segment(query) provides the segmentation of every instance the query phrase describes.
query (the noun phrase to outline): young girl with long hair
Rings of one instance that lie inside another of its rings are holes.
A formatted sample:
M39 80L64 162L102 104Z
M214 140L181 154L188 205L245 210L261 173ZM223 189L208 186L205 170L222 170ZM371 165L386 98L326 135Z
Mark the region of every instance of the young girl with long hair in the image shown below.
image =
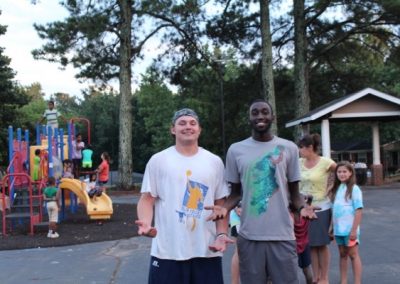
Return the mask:
M363 203L361 189L356 184L355 170L349 162L345 161L337 164L335 179L334 184L330 191L330 197L333 203L333 214L332 218L333 222L333 233L339 249L340 259L340 275L341 279L340 283L347 283L348 260L351 259L352 266L355 284L361 284L362 265L358 250L360 231L359 227L361 222Z
M103 152L101 155L102 162L101 163L97 169L96 172L98 173L99 177L99 185L101 186L105 185L108 181L109 177L109 168L110 158L108 153L107 152Z

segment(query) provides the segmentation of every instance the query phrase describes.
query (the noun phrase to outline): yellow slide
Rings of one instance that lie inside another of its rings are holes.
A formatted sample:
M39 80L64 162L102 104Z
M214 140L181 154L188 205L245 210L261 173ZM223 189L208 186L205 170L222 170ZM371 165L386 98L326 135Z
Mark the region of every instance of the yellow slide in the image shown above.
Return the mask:
M76 179L62 178L59 187L64 190L69 190L75 194L76 194L80 201L85 205L87 210L87 214L89 215L90 219L109 219L113 213L112 199L106 194L104 192L101 196L92 198L89 197L86 191L86 183Z

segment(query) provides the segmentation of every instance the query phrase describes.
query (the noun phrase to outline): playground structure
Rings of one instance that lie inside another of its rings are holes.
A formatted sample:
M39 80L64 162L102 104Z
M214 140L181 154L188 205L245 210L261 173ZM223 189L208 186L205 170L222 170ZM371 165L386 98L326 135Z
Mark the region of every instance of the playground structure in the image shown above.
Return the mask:
M109 196L104 193L100 196L94 198L90 198L87 193L85 189L87 185L86 183L76 179L62 178L58 187L63 190L68 190L72 192L77 196L81 203L85 204L87 214L90 219L110 219L113 212L112 202Z
M53 176L57 178L61 178L63 169L62 164L64 157L72 158L72 138L76 132L75 128L74 121L82 121L86 122L88 129L88 143L90 143L90 123L87 119L81 118L73 118L68 125L68 135L64 135L63 129L54 129L54 136L50 127L36 125L36 145L29 147L29 132L25 129L24 136L24 141L22 141L22 133L21 129L17 129L17 140L13 136L14 132L12 126L9 127L8 135L9 145L9 163L6 174L0 181L0 186L2 190L0 196L0 211L2 215L3 235L7 235L7 225L11 223L10 230L17 220L20 224L29 219L30 234L34 235L34 226L46 224L43 221L43 199L42 192L46 184L48 177ZM105 193L95 199L90 199L85 190L86 183L73 179L62 179L59 186L62 191L62 219L64 218L66 205L70 207L71 212L75 213L79 202L86 206L87 213L90 219L110 219L113 212L112 201ZM37 148L40 150L40 155L39 180L33 180L33 162Z

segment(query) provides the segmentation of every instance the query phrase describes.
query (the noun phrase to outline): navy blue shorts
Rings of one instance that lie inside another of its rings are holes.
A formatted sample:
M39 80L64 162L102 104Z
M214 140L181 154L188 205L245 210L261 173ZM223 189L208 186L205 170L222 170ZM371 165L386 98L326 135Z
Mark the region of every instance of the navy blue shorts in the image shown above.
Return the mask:
M303 269L307 267L311 264L311 258L310 247L307 243L307 245L305 249L302 253L298 254L298 266Z
M222 257L202 258L193 258L188 260L180 261L164 259L160 259L152 256L150 263L149 279L148 284L172 284L170 283L179 284L223 284L222 263Z

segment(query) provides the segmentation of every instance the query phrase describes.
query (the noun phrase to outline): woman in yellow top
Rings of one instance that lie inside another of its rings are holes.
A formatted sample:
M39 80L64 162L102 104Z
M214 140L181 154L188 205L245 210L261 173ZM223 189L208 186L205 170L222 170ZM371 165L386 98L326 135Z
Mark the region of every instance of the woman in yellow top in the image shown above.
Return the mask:
M331 221L331 203L327 195L328 182L331 175L335 175L336 163L329 158L319 156L320 134L313 134L311 135L305 135L298 143L300 155L301 180L300 185L300 192L305 195L313 195L313 206L322 208L316 212L318 219L312 221L309 228L309 242L311 249L311 255L313 274L313 283L329 283L329 271L330 255L328 246L330 242L329 229Z

